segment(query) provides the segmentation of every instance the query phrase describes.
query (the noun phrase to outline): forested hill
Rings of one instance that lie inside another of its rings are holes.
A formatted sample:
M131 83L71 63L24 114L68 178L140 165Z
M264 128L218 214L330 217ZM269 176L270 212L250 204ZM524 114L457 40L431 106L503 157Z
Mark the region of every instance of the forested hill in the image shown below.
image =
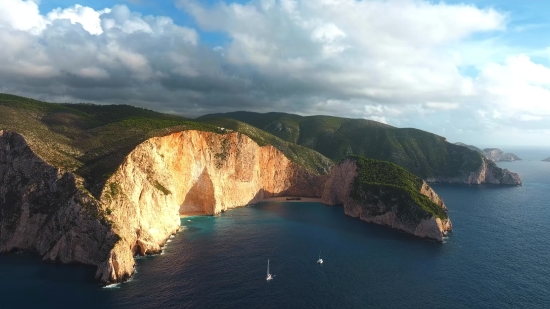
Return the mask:
M104 180L110 176L120 164L128 153L139 144L149 138L183 130L197 130L221 133L227 132L219 128L221 124L199 122L176 115L170 115L128 105L63 104L43 102L29 98L7 94L0 94L0 130L10 130L23 134L35 152L49 163L76 173L86 180L88 188L93 192L101 188ZM246 134L261 145L272 144L284 153L288 157L314 173L327 173L334 162L314 151L282 140L245 123L241 123L231 129Z
M333 160L338 161L350 155L357 155L369 158L392 162L401 166L419 177L426 179L432 177L453 177L465 172L475 171L481 166L482 158L480 154L465 147L448 143L445 138L425 131L409 128L398 128L374 121L362 119L353 119L329 116L304 116L282 113L271 113L234 112L230 113L205 115L197 119L202 120L212 118L231 118L248 123L283 139L315 150Z

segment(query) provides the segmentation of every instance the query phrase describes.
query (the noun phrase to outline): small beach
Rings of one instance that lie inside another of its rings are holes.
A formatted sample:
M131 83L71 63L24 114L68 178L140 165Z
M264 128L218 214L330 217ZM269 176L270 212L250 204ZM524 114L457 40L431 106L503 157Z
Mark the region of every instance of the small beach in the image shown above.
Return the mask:
M266 198L261 201L263 202L314 202L321 203L321 198L305 197L293 197L286 196L282 197L276 197ZM298 200L287 200L287 198L301 198Z
M261 201L259 202L286 202L284 203L291 202L310 202L321 203L321 198L306 197L298 197L284 196L280 196L282 197L277 197L265 198ZM190 217L192 216L196 216L207 215L203 212L199 211L194 211L196 212L190 212L182 213L180 214L180 218ZM292 200L287 200L287 198L292 198ZM299 200L295 199L299 198Z

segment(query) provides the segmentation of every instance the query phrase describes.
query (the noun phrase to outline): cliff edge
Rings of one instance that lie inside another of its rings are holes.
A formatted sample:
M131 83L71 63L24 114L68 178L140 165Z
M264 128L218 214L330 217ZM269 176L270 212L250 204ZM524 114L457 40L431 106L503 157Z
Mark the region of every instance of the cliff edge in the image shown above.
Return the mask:
M27 250L38 253L44 260L65 263L78 263L97 266L96 278L105 283L120 282L130 277L134 271L134 256L159 252L170 236L180 229L180 213L200 211L205 214L215 214L228 209L255 203L266 197L286 195L320 196L327 176L312 173L286 158L281 152L272 146L259 146L245 135L238 133L221 134L189 130L149 139L137 146L125 159L113 175L108 178L99 198L94 198L82 185L82 179L74 174L48 164L34 153L20 134L0 130L0 178L3 184L0 188L0 252Z
M361 220L387 226L421 237L442 241L447 232L452 230L451 222L446 213L447 208L437 194L431 189L427 183L398 166L392 163L356 157L351 157L341 161L338 165L334 166L326 183L322 198L322 202L329 205L343 205L346 215L360 218Z
M468 172L464 171L460 173L460 175L453 177L430 177L426 179L427 182L432 183L452 183L475 184L488 184L511 185L522 186L522 181L519 175L506 169L499 168L494 162L482 156L482 162L478 169L472 172Z
M123 282L133 274L135 265L134 256L158 253L169 238L180 229L180 215L191 212L212 215L237 207L254 204L267 197L286 196L321 197L325 204L334 205L344 204L345 213L363 220L392 227L415 235L440 241L451 226L443 202L424 181L392 163L354 157L344 160L327 175L312 173L286 157L283 153L273 146L260 146L246 135L235 132L223 134L191 130L187 130L149 139L135 147L126 157L113 174L108 177L99 195L95 196L87 191L80 176L49 164L34 153L21 134L5 131L0 132L0 252L27 250L41 255L45 261L83 264L97 266L96 277L102 283Z
M99 203L78 184L79 180L74 174L62 170L46 163L31 150L23 137L17 133L0 131L0 196L0 252L7 252L19 250L27 250L35 252L42 256L45 261L65 263L79 263L89 265L97 265L105 259L113 246L120 238L112 230L111 222L98 212Z
M523 160L520 158L516 155L512 153L504 153L501 149L497 148L487 148L483 149L483 154L484 154L486 158L494 162L505 161L514 161Z

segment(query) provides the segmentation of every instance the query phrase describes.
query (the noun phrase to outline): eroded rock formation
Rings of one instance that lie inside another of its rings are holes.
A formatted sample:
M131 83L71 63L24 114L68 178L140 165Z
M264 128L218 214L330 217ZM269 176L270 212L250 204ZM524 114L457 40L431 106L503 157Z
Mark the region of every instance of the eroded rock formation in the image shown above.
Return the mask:
M104 260L119 237L112 231L109 223L97 214L98 202L84 190L79 189L75 175L63 171L46 163L31 150L22 136L12 132L0 131L0 212L0 252L7 252L15 250L29 250L40 254L45 261L97 265Z
M266 197L285 196L323 197L323 202L332 205L343 204L346 214L371 222L386 225L420 236L440 240L445 231L450 230L450 221L426 217L414 225L388 210L377 216L369 215L367 210L373 207L368 195L363 196L363 203L349 197L349 186L356 172L352 163L345 161L331 171L331 176L312 174L287 158L273 146L260 147L247 136L237 133L218 134L198 131L185 131L149 139L136 147L107 181L99 197L95 198L83 187L81 178L47 163L35 154L20 134L0 130L0 216L0 252L27 250L40 254L44 260L65 263L79 263L97 266L96 278L103 283L119 282L129 278L134 272L134 256L158 253L171 235L180 229L180 214L191 212L213 215L237 207L257 203ZM442 208L444 204L425 182L420 192ZM406 207L414 207L405 193L395 201ZM396 205L376 205L390 208Z
M410 194L398 188L373 186L371 190L357 192L361 197L356 199L352 193L358 173L358 165L354 159L345 159L333 168L326 183L322 198L322 202L329 205L343 205L346 214L353 217L357 217L365 221L388 226L418 236L442 241L447 232L453 229L449 218L438 218L420 208L414 200L410 198ZM419 192L446 212L446 207L441 199L424 181Z
M232 208L256 203L267 197L288 195L307 196L313 197L321 195L326 176L312 174L288 159L279 151L271 146L260 147L248 137L239 133L219 134L195 131L185 131L166 136L149 139L132 151L123 164L107 183L101 197L106 212L110 213L109 218L115 222L113 229L122 239L110 253L110 259L114 261L123 256L125 263L118 263L111 262L101 266L101 281L117 281L133 272L132 255L143 254L159 252L169 236L177 231L180 225L179 213L198 212L209 215L217 214Z
M96 276L102 283L118 282L129 278L134 270L134 254L158 253L169 237L178 231L180 224L179 213L200 211L205 214L216 214L225 210L258 202L265 197L287 195L320 196L327 176L312 174L286 158L282 153L272 146L260 147L246 136L238 133L219 134L195 131L186 131L147 140L134 149L114 174L108 180L98 200L84 189L78 176L50 165L34 154L22 136L16 133L0 131L0 177L2 184L0 191L0 252L27 250L37 252L47 260L65 263L80 263L98 266Z
M520 158L512 153L504 153L501 149L497 148L485 148L487 149L483 149L483 153L487 159L488 159L494 162L505 161L514 161L523 160Z

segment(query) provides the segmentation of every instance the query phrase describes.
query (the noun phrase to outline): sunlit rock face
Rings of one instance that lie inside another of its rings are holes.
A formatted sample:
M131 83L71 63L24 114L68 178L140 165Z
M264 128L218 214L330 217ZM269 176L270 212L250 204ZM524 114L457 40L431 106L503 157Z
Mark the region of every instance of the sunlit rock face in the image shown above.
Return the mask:
M482 150L486 158L494 162L505 161L515 161L522 160L522 159L512 153L504 153L501 149L495 148L487 148Z
M48 164L34 153L21 135L11 132L0 131L0 178L2 182L0 189L0 251L27 250L37 252L46 260L67 263L80 263L99 266L96 275L101 282L118 282L129 278L134 271L134 255L159 253L169 237L180 229L180 214L192 212L213 215L237 207L256 203L267 197L289 195L320 197L327 176L312 174L288 159L278 150L271 146L260 147L247 136L237 133L220 134L196 131L185 131L150 139L137 146L126 158L123 163L107 181L98 200L84 189L78 176Z
M114 224L113 229L122 239L111 251L111 262L102 264L101 281L116 281L127 276L133 272L133 255L159 252L169 236L177 231L180 225L179 215L191 212L213 215L233 208L256 203L267 197L290 195L313 197L320 197L326 177L310 173L288 159L278 150L271 146L260 147L247 136L237 133L220 134L196 131L185 131L166 136L149 139L134 149L113 176L108 180L101 197L104 206Z
M346 214L371 222L386 225L420 236L440 240L446 231L451 229L451 221L429 218L413 226L406 224L390 212L374 217L366 215L365 209L370 205L349 198L349 184L356 175L354 163L345 161L332 169L330 175L318 175L310 172L290 160L272 146L260 146L246 136L235 132L223 134L190 130L152 138L138 145L108 179L98 197L93 196L82 186L82 179L76 175L48 164L34 153L21 135L11 132L0 131L0 216L0 251L29 250L40 254L45 260L66 263L79 263L97 266L96 278L103 283L119 282L128 279L134 272L134 256L158 253L169 238L180 229L180 214L193 213L214 215L233 208L256 203L267 197L284 196L323 197L323 202L330 205L343 204ZM426 183L420 192L442 208L446 206Z

